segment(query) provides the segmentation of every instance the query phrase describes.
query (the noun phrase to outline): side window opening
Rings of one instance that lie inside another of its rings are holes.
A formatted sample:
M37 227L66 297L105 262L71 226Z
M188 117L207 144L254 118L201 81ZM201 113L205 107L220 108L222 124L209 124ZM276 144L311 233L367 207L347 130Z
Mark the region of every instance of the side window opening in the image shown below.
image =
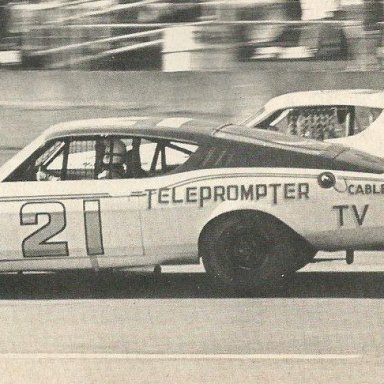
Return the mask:
M61 141L62 143L55 152L50 149L42 154L36 161L34 168L37 169L36 176L36 181L42 181L51 180L55 181L62 180L89 180L94 179L96 163L96 138L74 139L68 138ZM56 147L56 142L52 147Z
M96 163L96 139L87 139L85 140L72 140L69 142L67 155L64 163L63 170L64 175L63 179L68 180L87 180L94 179L95 175Z
M185 163L189 158L197 149L197 145L180 143L173 143L169 142L164 148L164 158L166 165L166 172L175 170L179 166Z
M151 139L139 137L104 136L79 138L69 137L48 142L45 146L39 149L11 174L5 181L42 181L121 179L152 177L179 172L190 169L195 169L193 165L189 165L188 159L198 150L198 145L167 140Z
M190 144L165 140L158 140L156 141L147 141L143 143L140 148L141 160L141 166L148 174L148 176L155 176L167 174L171 172L175 173L180 170L177 168L185 164L193 153L197 150L198 146L194 144Z
M85 148L69 150L69 154L81 152L86 155L82 157L81 165L81 169L70 166L70 154L68 160L67 179L76 179L80 178L85 179L123 179L153 177L167 174L171 172L177 172L177 168L185 163L189 158L197 149L198 145L164 140L154 139L139 137L107 136L91 143L86 144Z
M339 138L354 134L355 114L354 107L350 106L310 106L304 107L290 108L278 111L257 126L260 128L267 129L287 134L310 138L318 140L324 140L334 138Z
M334 107L315 107L313 108L303 108L290 111L288 115L288 133L295 135L320 140L347 136L349 128L348 124L349 120L349 112L346 108L341 110ZM338 118L342 115L342 119Z

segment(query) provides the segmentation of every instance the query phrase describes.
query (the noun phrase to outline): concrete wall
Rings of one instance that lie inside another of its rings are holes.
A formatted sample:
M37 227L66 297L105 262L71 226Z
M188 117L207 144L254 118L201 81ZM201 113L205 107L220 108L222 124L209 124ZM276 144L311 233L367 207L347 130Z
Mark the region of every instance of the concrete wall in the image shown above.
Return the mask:
M9 146L22 146L48 126L56 122L80 118L133 115L168 115L173 113L191 115L224 121L234 116L244 116L255 111L269 99L274 96L291 91L314 89L357 88L384 88L384 75L379 72L328 72L253 70L254 71L210 73L196 72L184 73L140 72L67 72L60 71L0 72L1 95L0 100L1 117L0 122L0 147Z

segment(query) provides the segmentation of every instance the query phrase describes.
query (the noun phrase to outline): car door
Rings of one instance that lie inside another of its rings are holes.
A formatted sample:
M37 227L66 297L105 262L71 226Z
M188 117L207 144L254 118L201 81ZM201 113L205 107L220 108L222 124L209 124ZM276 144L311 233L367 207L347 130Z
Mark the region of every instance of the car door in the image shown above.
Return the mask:
M142 192L139 197L139 203L141 215L143 243L147 260L155 263L172 262L176 263L180 262L184 263L197 261L197 237L200 229L198 225L203 219L206 212L195 203L191 203L187 200L195 201L194 190L192 186L190 195L186 196L182 194L185 183L187 190L196 177L196 175L185 176L194 168L187 164L188 159L190 164L199 160L198 145L191 143L183 143L172 140L146 139L141 142L140 149L140 157L141 169L147 175L138 179L137 190Z
M97 268L119 266L132 263L129 258L143 255L137 197L126 192L134 188L135 180L117 180L111 179L101 180L97 178L97 168L99 163L98 146L103 139L99 137L83 137L58 139L48 143L23 164L5 181L1 183L0 216L0 224L3 229L3 239L0 244L0 268L11 270L18 269L36 269Z

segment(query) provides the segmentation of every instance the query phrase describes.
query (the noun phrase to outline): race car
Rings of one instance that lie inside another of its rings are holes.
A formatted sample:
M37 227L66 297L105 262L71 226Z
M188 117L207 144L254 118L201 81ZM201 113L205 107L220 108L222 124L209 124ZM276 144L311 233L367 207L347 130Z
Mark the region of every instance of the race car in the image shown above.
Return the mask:
M326 140L343 144L359 150L365 151L376 156L384 157L384 151L382 143L384 139L384 116L383 112L384 106L384 91L356 89L354 90L342 90L310 91L289 93L273 98L257 113L241 123L249 127L265 129L321 140Z
M229 124L218 126L213 123L181 117L173 118L128 117L74 121L53 126L13 157L0 168L0 225L3 231L0 246L0 271L51 271L67 269L122 269L170 264L203 263L208 274L219 286L251 290L270 285L304 266L312 260L318 250L384 249L382 202L384 191L384 160L340 145Z

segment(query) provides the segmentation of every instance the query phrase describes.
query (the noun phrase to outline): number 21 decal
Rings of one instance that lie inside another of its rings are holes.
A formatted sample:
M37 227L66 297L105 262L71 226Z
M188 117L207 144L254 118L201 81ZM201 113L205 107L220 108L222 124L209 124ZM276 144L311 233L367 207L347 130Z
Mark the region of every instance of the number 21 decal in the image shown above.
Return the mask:
M48 217L48 222L24 239L22 243L22 251L24 257L60 257L69 256L68 241L48 241L62 232L66 227L66 215L65 206L60 202L43 202L39 203L31 202L23 205L20 210L20 225L39 225L39 217L44 216ZM87 254L91 256L104 254L101 224L100 205L100 200L84 200L83 205L84 225Z

